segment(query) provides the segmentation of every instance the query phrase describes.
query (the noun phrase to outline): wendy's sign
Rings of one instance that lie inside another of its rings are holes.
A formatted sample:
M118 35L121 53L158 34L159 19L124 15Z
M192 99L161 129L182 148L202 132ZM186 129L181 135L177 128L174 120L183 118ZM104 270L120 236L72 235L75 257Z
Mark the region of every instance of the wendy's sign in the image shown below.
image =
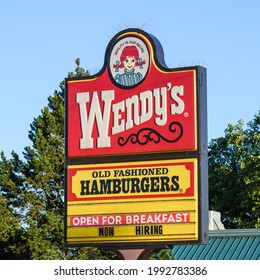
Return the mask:
M65 108L65 157L66 172L65 243L69 246L96 246L108 248L140 248L156 246L162 248L173 243L207 243L208 233L207 211L208 213L207 131L206 69L199 66L171 69L166 67L163 56L163 50L158 40L153 36L139 29L128 29L119 33L111 40L106 49L104 66L99 73L93 76L70 78L66 79Z
M97 75L88 77L67 79L68 128L67 139L68 157L83 157L104 155L116 155L138 153L146 153L197 150L197 106L198 88L201 71L200 67L168 69L162 60L162 49L156 40L143 32L131 30L127 30L114 37L106 49L105 65Z

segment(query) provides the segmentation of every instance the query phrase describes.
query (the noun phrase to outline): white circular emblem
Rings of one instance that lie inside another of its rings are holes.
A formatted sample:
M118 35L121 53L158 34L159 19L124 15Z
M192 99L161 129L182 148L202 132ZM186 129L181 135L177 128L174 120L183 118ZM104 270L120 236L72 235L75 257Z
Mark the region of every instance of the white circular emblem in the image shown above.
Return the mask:
M115 45L114 45L110 54L109 67L110 73L112 78L117 85L124 87L131 87L135 86L139 84L143 81L147 74L149 69L150 57L149 53L148 48L144 41L137 37L133 36L124 37L117 41Z

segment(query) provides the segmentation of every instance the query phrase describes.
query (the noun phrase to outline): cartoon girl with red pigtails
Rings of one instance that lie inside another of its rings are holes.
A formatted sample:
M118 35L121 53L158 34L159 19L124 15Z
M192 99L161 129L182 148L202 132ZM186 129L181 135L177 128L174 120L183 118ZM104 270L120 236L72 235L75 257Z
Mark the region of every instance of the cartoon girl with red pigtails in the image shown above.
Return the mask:
M124 68L124 73L122 74L118 74L114 77L117 83L124 86L133 86L139 83L140 83L143 78L142 74L139 72L135 72L135 67L139 67L139 69L142 69L144 64L146 63L146 61L139 57L139 53L137 47L133 45L131 45L129 46L124 47L120 56L120 61L116 61L116 64L113 65L114 69L115 67L115 72L119 72L119 68Z

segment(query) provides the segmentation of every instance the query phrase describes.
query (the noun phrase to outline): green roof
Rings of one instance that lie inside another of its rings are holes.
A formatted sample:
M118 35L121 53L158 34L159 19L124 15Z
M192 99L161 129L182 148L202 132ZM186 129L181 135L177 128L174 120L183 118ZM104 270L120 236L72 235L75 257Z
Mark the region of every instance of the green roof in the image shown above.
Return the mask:
M171 252L173 253L174 259L181 260L260 260L260 229L249 229L229 230L215 230L209 231L209 243L206 245L177 245L172 247Z

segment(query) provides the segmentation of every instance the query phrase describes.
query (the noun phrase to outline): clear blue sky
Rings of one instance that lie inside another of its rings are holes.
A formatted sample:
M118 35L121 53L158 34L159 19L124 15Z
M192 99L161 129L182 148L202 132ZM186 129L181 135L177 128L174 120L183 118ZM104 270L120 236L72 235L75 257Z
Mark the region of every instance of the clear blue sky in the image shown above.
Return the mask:
M47 105L47 97L55 91L68 72L75 70L75 59L79 57L84 68L95 74L102 66L107 45L114 35L125 28L133 27L140 28L158 38L164 49L166 65L171 68L198 64L207 68L208 76L208 134L209 140L223 136L228 123L234 124L241 118L246 123L251 120L260 108L260 2L256 0L228 0L209 1L203 0L117 1L81 0L77 1L57 0L34 1L30 0L2 1L0 8L0 32L1 36L0 47L0 149L9 157L12 150L21 154L25 146L32 145L27 135L33 119L41 113L41 109Z

